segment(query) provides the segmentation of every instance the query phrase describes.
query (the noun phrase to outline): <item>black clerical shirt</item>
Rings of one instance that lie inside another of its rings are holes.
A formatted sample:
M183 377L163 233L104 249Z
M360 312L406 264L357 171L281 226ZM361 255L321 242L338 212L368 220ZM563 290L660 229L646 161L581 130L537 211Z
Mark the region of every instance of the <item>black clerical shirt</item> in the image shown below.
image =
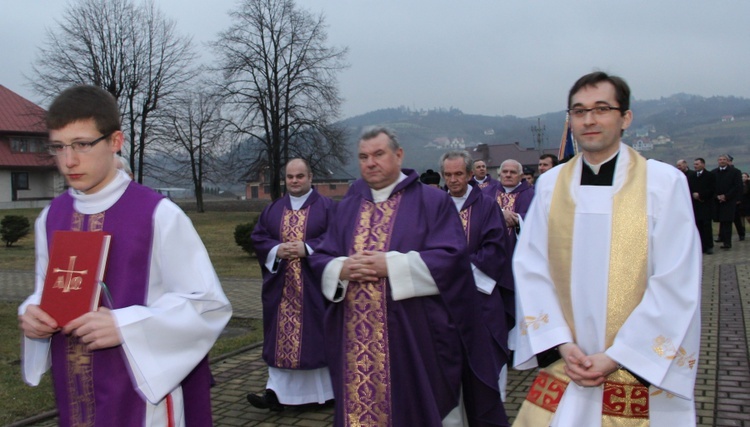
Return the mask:
M595 174L589 165L584 161L582 161L583 167L581 178L581 185L602 186L612 186L614 177L615 167L619 153L615 157L601 165L598 174Z

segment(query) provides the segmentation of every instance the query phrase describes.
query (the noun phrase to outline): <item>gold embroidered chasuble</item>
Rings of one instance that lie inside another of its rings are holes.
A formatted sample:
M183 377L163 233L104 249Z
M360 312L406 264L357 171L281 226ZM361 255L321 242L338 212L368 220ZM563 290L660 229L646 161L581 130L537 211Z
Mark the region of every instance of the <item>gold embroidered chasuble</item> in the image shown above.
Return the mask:
M627 147L630 160L623 186L614 194L613 201L607 310L605 348L609 348L622 325L641 300L647 284L648 246L647 191L647 169L646 160L631 148ZM579 164L579 155L564 165L556 182L551 202L548 223L548 253L551 275L565 319L575 340L575 327L571 293L571 275L574 219L576 205L571 194L571 187L575 169ZM648 388L642 385L627 370L618 370L609 376L603 387L602 427L648 426ZM514 425L518 427L546 426L550 423L570 379L563 371L564 362L559 360L546 368L542 369L532 386ZM522 319L522 335L525 329L539 319Z
M519 193L508 193L498 189L496 197L497 202L501 208L501 209L508 210L515 212L515 205L516 199Z
M300 258L296 258L287 260L282 296L278 309L278 325L276 331L276 359L277 367L288 369L298 369L300 365L303 322L303 296L304 291L302 275L302 262ZM284 209L280 230L281 242L304 241L309 211L309 207L304 209L296 210Z
M384 426L391 425L391 381L387 308L387 278L381 278L378 282L366 283L350 282L344 300L344 347L345 355L343 380L345 385L344 394L345 422L347 426ZM354 232L353 253L366 250L388 252L396 215L403 191L382 202L376 203L365 200L361 204Z

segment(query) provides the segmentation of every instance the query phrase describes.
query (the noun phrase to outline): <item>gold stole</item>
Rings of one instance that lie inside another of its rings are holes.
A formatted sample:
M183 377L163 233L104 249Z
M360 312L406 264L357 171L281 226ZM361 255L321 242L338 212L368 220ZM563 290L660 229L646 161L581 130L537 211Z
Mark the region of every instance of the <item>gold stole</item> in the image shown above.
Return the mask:
M303 287L301 258L287 259L287 266L284 275L284 281L281 300L278 309L276 339L276 363L278 368L295 369L300 367L301 350L303 307ZM309 208L297 210L298 211L284 209L280 233L282 242L304 241Z
M346 426L387 426L392 424L391 383L387 305L387 279L382 277L379 281L370 283L350 282L344 300L344 405L344 422ZM398 208L403 192L399 192L383 202L375 203L366 200L362 202L355 227L352 253L365 250L388 251Z
M626 147L630 157L626 176L623 186L613 197L612 225L608 279L607 310L605 348L609 348L622 325L641 300L647 285L648 248L647 191L647 161L630 147ZM548 221L548 253L551 277L555 286L565 319L575 339L576 334L571 294L571 276L573 231L576 205L571 195L572 180L581 154L564 165L554 187ZM627 426L648 426L648 390L625 370L618 370L609 376L604 386L602 427ZM550 366L541 370L529 393L513 426L548 426L551 420L567 384L570 380L563 372L564 361L559 360Z

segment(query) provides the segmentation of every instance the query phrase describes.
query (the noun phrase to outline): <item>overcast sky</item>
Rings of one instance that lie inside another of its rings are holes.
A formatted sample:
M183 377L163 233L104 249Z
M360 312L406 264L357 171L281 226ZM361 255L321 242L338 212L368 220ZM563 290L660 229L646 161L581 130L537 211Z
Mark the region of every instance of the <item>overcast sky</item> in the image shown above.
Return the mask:
M526 117L564 109L568 89L579 76L597 69L623 76L629 83L636 99L653 99L678 93L750 97L750 0L693 1L689 0L581 1L537 0L297 0L297 5L326 18L330 45L349 48L348 67L338 77L344 101L342 119L381 108L404 106L415 108L456 107L467 113ZM56 19L72 0L2 0L0 18L0 83L37 103L40 99L28 87L25 76L30 76L31 65L47 29L56 29ZM180 32L191 35L206 62L213 58L204 44L229 25L228 11L238 3L234 0L154 0L165 14L176 21Z

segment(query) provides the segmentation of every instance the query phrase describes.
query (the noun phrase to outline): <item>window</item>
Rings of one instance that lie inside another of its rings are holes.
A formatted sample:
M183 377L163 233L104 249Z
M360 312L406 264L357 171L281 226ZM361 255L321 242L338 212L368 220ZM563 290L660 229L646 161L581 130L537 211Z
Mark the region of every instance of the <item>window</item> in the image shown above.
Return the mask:
M11 177L12 181L12 185L14 190L29 190L29 176L27 172L13 172Z
M10 137L11 147L11 151L19 153L41 153L46 151L45 141L40 138L24 137Z
M28 141L25 139L16 138L12 138L11 141L11 150L14 152L28 152Z
M332 190L336 190L336 184L329 184L329 188Z

